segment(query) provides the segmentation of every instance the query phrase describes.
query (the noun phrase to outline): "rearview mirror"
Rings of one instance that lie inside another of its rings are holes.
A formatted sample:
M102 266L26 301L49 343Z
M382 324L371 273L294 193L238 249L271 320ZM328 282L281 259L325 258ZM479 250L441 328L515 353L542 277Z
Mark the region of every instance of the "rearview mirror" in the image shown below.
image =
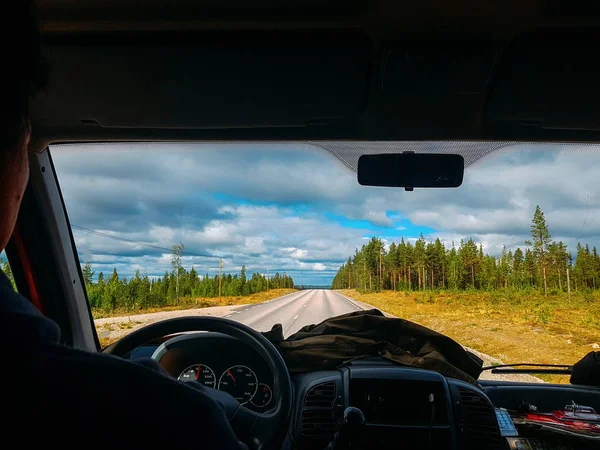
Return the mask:
M453 154L441 154L405 152L398 154L361 155L358 161L358 183L363 186L404 187L408 192L416 188L447 188L458 187L462 184L464 171L464 159L461 155Z

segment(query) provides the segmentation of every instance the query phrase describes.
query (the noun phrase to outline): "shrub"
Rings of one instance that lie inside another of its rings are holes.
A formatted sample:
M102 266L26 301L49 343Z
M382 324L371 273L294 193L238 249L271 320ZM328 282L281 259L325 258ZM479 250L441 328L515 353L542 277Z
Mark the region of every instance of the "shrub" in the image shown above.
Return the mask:
M540 305L536 311L536 315L537 321L541 323L546 324L550 321L552 314L549 307L546 305Z

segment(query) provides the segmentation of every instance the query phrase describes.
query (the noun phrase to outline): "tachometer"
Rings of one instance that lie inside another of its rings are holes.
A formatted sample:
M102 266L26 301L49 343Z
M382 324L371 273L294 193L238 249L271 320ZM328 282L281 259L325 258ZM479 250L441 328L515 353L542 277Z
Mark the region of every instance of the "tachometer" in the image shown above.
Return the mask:
M192 382L196 381L208 387L215 388L216 386L216 377L212 369L206 365L200 364L196 364L188 367L182 371L178 378L178 380L185 382Z
M271 388L267 385L263 383L259 383L257 391L255 395L251 400L251 403L255 406L260 408L264 408L268 406L272 399L272 392Z
M240 365L235 365L224 371L219 380L218 389L228 393L234 397L241 405L245 404L253 398L257 391L258 383L255 373L248 367Z

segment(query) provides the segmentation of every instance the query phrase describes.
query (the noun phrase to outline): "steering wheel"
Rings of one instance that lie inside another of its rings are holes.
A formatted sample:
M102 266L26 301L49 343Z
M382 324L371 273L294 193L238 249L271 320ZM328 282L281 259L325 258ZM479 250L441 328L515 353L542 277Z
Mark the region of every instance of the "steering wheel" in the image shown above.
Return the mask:
M268 412L257 413L243 406L229 394L210 388L210 394L223 408L229 421L237 436L241 441L252 444L257 448L280 448L289 428L292 408L292 389L289 374L283 358L273 344L260 333L243 324L231 320L215 317L196 316L170 319L145 326L127 335L105 349L103 352L122 357L136 348L152 340L171 334L193 331L208 331L217 332L234 337L249 345L263 357L273 375L273 384L275 395L275 407Z

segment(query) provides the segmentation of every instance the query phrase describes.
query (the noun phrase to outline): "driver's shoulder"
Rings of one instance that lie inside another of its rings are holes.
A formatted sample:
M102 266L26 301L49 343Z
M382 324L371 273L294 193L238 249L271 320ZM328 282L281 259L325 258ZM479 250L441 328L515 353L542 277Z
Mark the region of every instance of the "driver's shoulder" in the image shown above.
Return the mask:
M159 383L171 386L175 389L185 388L183 384L169 377L154 360L146 360L138 362L99 352L90 352L59 344L50 343L43 346L40 352L40 358L44 364L65 370L70 370L75 374L80 375L85 372L91 373L93 378L101 374L106 381L114 379L122 383L134 380L139 384L151 383L155 384Z
M157 410L166 413L176 408L178 413L183 413L187 410L193 411L196 415L221 419L215 412L216 403L202 390L194 389L172 378L158 366L154 366L149 363L138 363L107 354L89 352L55 344L44 345L39 354L40 369L51 384L66 386L73 394L92 395L95 403L102 403L119 398L125 398L133 404L148 404L147 399L152 398Z

